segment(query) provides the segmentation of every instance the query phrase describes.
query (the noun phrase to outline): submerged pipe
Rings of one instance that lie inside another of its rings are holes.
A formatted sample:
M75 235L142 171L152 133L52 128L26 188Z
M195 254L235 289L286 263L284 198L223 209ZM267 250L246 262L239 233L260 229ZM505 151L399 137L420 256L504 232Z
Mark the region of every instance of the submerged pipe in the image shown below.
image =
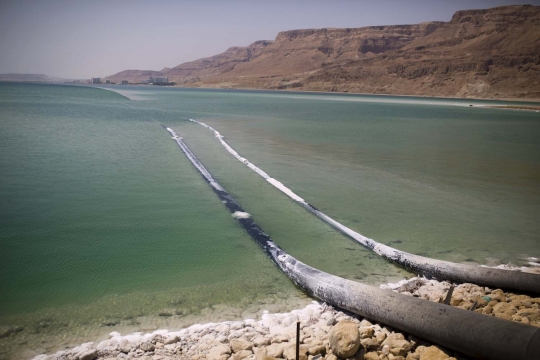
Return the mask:
M399 250L380 243L361 234L338 222L320 211L277 180L241 156L223 140L223 136L215 129L201 122L191 119L189 120L211 130L227 150L240 161L257 173L276 188L284 193L301 206L335 229L386 259L395 263L413 272L420 273L429 278L459 282L469 282L486 286L518 290L526 292L540 293L540 275L518 271L514 271L480 266L455 263L416 255Z
M244 211L238 203L218 184L176 133L171 128L166 128L186 155L230 212L234 215L241 212L244 217L234 216L253 239L272 260L296 285L315 297L330 304L395 328L478 359L512 360L531 360L540 358L540 329L532 326L488 316L465 310L408 296L341 278L318 270L303 263L283 251Z

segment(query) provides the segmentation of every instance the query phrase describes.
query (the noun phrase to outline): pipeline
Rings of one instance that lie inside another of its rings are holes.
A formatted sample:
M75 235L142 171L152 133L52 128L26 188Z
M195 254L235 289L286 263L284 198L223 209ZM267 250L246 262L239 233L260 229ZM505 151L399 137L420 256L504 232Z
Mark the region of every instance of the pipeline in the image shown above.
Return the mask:
M283 251L253 220L250 216L235 216L236 220L271 259L296 285L311 295L327 303L390 326L400 330L478 359L512 360L531 360L540 358L540 329L532 326L488 316L441 304L419 299L345 279L320 271L301 262ZM166 128L182 150L229 211L234 215L239 213L247 214L244 210L211 175L172 129Z
M540 293L540 275L530 273L465 264L461 264L419 256L396 249L380 243L361 234L338 222L317 209L284 185L237 153L232 147L223 140L223 136L215 129L201 122L191 119L190 121L203 126L212 131L226 149L236 158L261 176L272 185L284 193L301 206L338 231L376 253L380 256L399 265L410 271L421 274L429 278L459 282L465 282L499 288L520 290L525 292Z

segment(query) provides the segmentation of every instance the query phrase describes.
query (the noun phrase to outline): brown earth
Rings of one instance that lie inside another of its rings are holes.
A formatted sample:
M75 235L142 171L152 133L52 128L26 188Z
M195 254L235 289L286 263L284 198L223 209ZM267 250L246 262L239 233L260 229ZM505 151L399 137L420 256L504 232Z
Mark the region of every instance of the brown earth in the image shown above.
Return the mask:
M149 76L167 76L179 86L196 87L280 89L312 91L331 91L363 93L487 98L540 99L540 7L528 5L498 7L490 9L457 11L450 22L430 22L413 25L398 25L340 29L311 29L280 32L274 41L258 41L246 47L232 47L221 54L182 64L159 72L130 70L106 77L115 81L126 79L133 83L147 80Z

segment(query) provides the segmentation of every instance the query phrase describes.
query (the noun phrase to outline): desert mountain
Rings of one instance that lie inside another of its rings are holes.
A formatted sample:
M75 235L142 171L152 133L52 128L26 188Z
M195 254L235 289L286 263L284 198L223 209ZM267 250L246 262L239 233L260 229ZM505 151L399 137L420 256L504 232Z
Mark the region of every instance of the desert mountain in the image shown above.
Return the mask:
M0 74L0 81L24 82L58 82L73 81L73 80L61 78L52 77L42 74L29 74L11 73L6 74Z
M499 7L490 9L457 11L449 22L430 22L413 25L377 26L347 29L311 29L280 32L274 41L258 41L246 47L232 47L221 54L182 64L159 72L130 70L113 75L106 79L138 81L145 80L150 76L166 76L180 86L199 87L281 89L391 94L474 97L521 98L540 99L540 6L523 5Z

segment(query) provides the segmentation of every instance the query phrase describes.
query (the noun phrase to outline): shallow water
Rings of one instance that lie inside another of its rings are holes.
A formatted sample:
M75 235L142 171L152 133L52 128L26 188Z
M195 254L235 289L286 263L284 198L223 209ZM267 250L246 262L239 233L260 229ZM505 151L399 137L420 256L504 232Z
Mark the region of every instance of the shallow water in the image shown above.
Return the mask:
M327 214L368 237L403 250L440 259L495 265L509 262L520 263L523 255L540 257L540 113L472 107L497 102L372 96L111 86L112 91L86 87L30 84L0 84L0 325L23 327L22 332L0 339L0 356L8 357L23 350L26 357L64 345L94 339L108 332L182 326L190 322L218 320L218 316L249 317L266 308L285 311L307 301L258 249L225 209L160 125L165 123L179 133L205 166L280 246L297 258L317 268L358 281L378 283L409 275L404 271L376 257L306 212L228 153L207 129L187 121L190 117L214 126L234 149ZM113 91L125 92L133 101Z

